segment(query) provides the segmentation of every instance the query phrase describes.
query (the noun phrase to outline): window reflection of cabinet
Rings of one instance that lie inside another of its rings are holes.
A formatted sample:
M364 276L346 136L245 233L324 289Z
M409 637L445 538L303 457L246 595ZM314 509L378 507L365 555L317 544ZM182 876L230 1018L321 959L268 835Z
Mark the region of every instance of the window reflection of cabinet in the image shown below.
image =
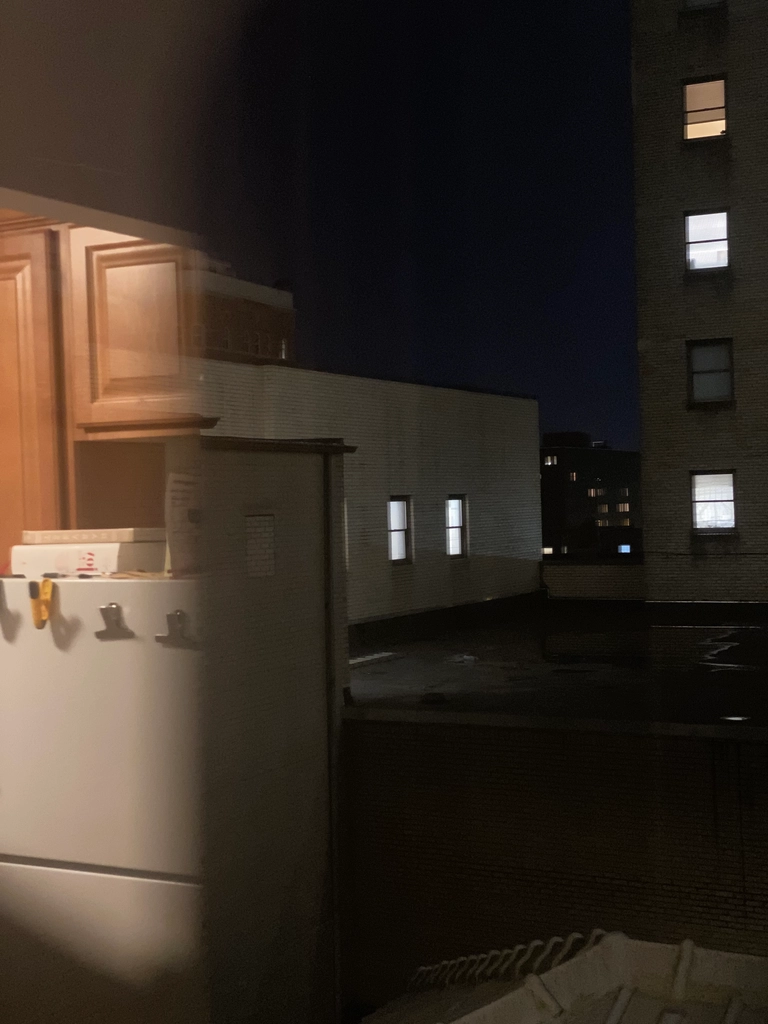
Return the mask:
M68 357L75 430L80 436L135 427L178 426L193 413L187 356L192 355L198 304L192 284L195 254L189 250L90 228L73 228L70 233L72 344Z
M57 368L54 350L54 296L51 279L51 250L56 241L53 231L39 230L16 234L0 234L0 508L0 570L4 567L12 545L20 542L23 529L52 529L60 526L60 464L57 436Z
M212 272L212 263L193 250L94 228L79 227L0 208L0 572L24 529L76 528L86 524L158 525L162 518L165 471L163 442L214 426L217 419L200 415L192 356L238 362L290 361L293 354L294 314L291 295Z

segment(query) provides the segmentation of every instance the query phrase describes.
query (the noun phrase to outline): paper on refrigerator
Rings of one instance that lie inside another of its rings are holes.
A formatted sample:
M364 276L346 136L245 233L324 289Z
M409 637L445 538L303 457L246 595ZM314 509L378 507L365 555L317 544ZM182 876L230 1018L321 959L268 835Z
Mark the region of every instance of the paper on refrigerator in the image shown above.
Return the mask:
M187 473L169 473L166 485L165 508L166 533L167 539L166 568L176 576L190 575L199 571L201 562L201 505L202 499L200 474Z

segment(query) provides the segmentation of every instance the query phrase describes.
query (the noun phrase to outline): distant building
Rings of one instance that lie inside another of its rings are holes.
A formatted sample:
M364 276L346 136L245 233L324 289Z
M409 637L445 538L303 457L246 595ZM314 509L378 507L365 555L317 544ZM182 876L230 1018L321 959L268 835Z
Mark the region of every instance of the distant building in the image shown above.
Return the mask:
M592 440L587 433L544 434L541 452L542 550L544 558L565 558L577 561L591 561L611 559L637 560L643 553L639 452L612 449L605 442Z
M768 227L768 103L765 87L768 58L768 5L762 0L633 0L633 81L639 365L643 427L643 471L647 594L650 601L768 601L768 400L768 350L766 342Z

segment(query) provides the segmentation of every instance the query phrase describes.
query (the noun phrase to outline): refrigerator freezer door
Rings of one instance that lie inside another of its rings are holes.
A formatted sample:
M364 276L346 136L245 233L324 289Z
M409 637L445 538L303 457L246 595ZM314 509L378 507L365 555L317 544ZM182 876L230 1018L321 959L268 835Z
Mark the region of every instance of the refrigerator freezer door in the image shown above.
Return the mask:
M109 1022L115 1024L201 1024L208 1020L200 943L201 889L194 885L25 865L0 863L0 954L4 970L0 1001L0 1019L6 1024Z

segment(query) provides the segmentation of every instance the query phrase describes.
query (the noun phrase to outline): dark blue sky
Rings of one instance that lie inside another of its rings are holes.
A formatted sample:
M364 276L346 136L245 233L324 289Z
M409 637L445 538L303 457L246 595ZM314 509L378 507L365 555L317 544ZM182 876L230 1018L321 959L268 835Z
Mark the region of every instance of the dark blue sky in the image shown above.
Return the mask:
M618 446L638 445L633 269L629 0L542 0L529 4L479 0L473 4L419 0L333 0L326 4L280 0L260 12L237 70L242 101L237 127L228 126L221 102L215 107L220 134L241 139L231 155L232 192L247 193L238 220L255 226L244 233L240 270L264 277L266 264L253 257L265 223L270 271L294 284L299 326L298 353L304 364L337 371L537 395L543 430L585 430Z

